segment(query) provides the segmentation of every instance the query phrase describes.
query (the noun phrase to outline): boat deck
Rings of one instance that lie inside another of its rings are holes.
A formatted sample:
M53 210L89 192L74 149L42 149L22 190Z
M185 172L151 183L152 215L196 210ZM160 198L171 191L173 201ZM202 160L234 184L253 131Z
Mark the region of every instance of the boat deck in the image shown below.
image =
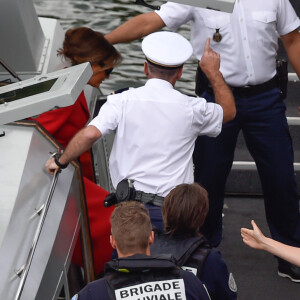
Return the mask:
M266 222L263 198L256 197L254 198L238 197L226 197L224 206L223 231L223 239L219 248L230 270L233 274L237 284L238 290L238 300L296 300L300 299L300 284L291 282L289 279L279 277L277 274L277 262L273 255L266 252L252 249L244 244L240 235L240 228L243 227L251 228L250 222L253 218L266 236L270 236L269 230Z

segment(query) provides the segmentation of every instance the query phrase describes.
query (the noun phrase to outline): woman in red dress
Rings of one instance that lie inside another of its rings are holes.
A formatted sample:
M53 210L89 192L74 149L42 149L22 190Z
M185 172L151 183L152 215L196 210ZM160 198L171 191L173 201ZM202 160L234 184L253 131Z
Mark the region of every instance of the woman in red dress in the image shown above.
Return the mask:
M94 73L87 84L97 88L107 78L108 78L114 67L120 63L122 59L118 51L105 39L103 34L86 27L80 27L75 29L70 29L65 33L65 37L62 48L58 50L58 54L71 63L72 66L82 63L90 62ZM109 221L112 210L104 207L103 203L104 199L108 192L97 185L94 181L94 174L90 152L88 151L79 158L82 167L89 219L93 250L95 274L97 274L103 270L105 261L110 260L112 249L109 242L110 230L110 225ZM81 129L85 126L89 119L90 115L84 92L82 92L74 104L70 106L57 109L43 113L36 117L30 119L36 121L40 124L64 147L68 144L72 137ZM77 245L73 259L73 262L82 263L81 259L80 242Z

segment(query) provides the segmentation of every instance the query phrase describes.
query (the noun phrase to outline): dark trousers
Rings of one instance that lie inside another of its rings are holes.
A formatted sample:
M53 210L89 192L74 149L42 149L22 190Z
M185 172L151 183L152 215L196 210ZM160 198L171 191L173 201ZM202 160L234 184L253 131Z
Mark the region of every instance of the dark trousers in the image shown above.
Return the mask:
M197 139L194 153L195 179L208 190L210 202L209 214L203 228L203 232L213 246L217 246L221 241L222 235L222 213L226 180L231 169L237 140L238 133L242 130L248 149L256 164L263 189L266 217L272 237L277 240L290 245L300 246L300 221L298 196L293 164L294 157L291 138L285 114L286 107L282 99L279 89L276 88L265 93L247 98L235 97L237 112L236 119L224 125L221 134L216 138L202 136ZM202 95L209 102L214 102L214 96L206 92Z
M148 209L152 225L153 225L153 228L157 228L158 229L163 230L163 222L162 213L162 209L161 207L150 204L146 204L147 209Z

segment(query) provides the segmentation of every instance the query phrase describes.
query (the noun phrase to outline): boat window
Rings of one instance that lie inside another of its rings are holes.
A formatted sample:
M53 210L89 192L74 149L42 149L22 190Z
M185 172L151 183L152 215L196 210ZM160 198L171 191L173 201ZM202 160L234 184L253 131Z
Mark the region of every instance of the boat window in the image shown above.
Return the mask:
M39 94L46 92L50 90L57 80L59 78L54 78L52 79L34 84L24 87L7 92L0 94L0 105L5 103L6 102L11 102L20 99Z

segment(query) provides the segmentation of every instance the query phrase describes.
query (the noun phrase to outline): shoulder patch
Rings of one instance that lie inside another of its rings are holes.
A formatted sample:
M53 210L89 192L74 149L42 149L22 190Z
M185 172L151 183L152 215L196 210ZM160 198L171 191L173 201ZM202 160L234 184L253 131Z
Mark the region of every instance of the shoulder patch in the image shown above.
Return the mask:
M229 288L231 291L236 293L237 291L237 286L234 278L232 273L230 273L229 276L228 284Z
M74 295L71 299L72 300L77 300L78 298L78 294Z
M195 268L184 266L182 266L181 269L187 271L191 272L192 273L196 276L197 276L197 269Z

